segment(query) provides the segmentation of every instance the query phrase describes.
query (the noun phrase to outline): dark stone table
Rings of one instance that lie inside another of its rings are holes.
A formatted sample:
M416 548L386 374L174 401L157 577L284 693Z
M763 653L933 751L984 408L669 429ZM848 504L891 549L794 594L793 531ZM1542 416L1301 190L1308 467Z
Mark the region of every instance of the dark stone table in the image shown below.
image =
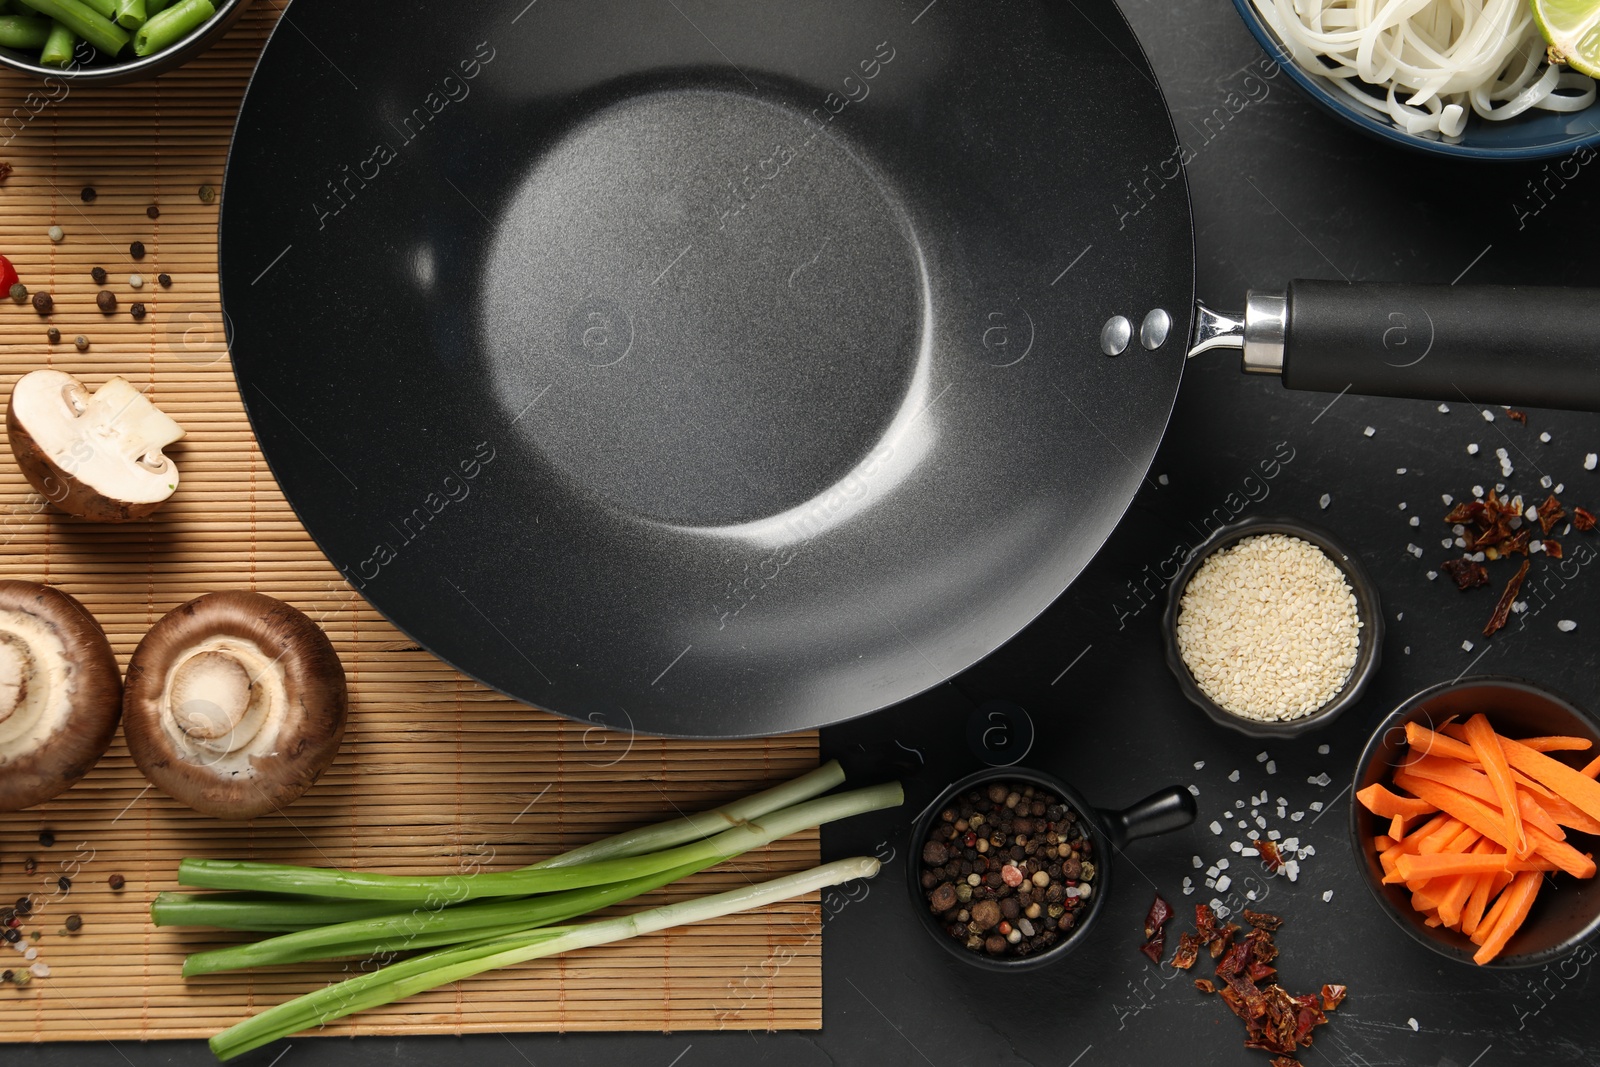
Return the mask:
M1165 447L1115 538L1074 588L1008 646L942 688L881 715L823 732L824 749L864 774L902 773L910 795L906 811L829 830L823 839L829 856L878 850L896 857L862 897L831 897L825 927L825 1025L820 1033L712 1033L332 1040L292 1039L249 1055L247 1064L633 1064L639 1067L703 1067L710 1064L927 1064L945 1067L1267 1064L1267 1055L1242 1048L1243 1029L1220 1002L1137 954L1141 918L1156 888L1181 908L1213 894L1181 895L1182 879L1229 855L1234 887L1256 887L1266 908L1284 915L1282 981L1296 993L1343 981L1352 995L1300 1059L1310 1067L1582 1065L1600 1058L1591 949L1535 972L1476 971L1443 961L1402 937L1359 882L1347 839L1350 771L1372 723L1412 692L1471 671L1525 676L1600 708L1598 581L1588 568L1538 587L1525 614L1490 642L1478 636L1492 599L1426 576L1444 557L1441 495L1499 481L1494 448L1509 447L1521 489L1548 471L1574 503L1600 504L1600 472L1583 471L1584 454L1600 450L1600 417L1530 410L1527 425L1484 421L1471 406L1303 393L1239 375L1231 355L1191 363ZM1200 296L1218 308L1240 307L1247 287L1273 288L1292 278L1576 284L1591 280L1600 228L1600 176L1590 167L1563 183L1541 165L1478 166L1404 154L1339 126L1262 66L1263 55L1225 0L1123 0L1169 97L1180 138L1190 150ZM988 699L1014 700L1029 710L1037 734L1025 763L1054 772L1101 806L1123 806L1165 784L1194 784L1202 814L1190 830L1133 844L1115 862L1115 893L1083 946L1066 962L1026 976L982 974L945 955L917 926L905 893L908 816L978 762L965 743L969 716ZM1156 566L1219 522L1244 513L1297 515L1327 528L1361 554L1383 594L1388 628L1380 674L1364 701L1327 730L1293 742L1264 744L1216 727L1186 703L1164 667L1158 621L1164 592ZM1207 826L1263 790L1306 816L1272 822L1315 847L1296 882L1264 876ZM8 1064L201 1064L213 1062L202 1043L52 1045L3 1053Z

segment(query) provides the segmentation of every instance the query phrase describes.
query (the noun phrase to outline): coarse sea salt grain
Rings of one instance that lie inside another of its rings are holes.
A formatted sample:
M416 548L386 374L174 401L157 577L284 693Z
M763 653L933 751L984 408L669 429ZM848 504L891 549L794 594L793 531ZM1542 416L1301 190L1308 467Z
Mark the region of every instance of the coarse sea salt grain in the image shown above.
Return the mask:
M1441 500L1445 506L1449 506L1453 504L1453 495L1446 493L1441 495Z
M1396 474L1404 476L1407 472L1407 468L1401 467L1396 469Z
M1371 438L1376 432L1375 428L1371 426L1366 426L1363 431L1364 436Z
M1330 784L1332 779L1325 771L1313 777L1308 777L1307 782L1324 788Z
M1326 890L1322 895L1322 899L1325 903L1331 901L1333 894L1333 890Z
M1257 762L1266 762L1269 758L1268 752L1262 751L1257 754L1256 757Z
M1472 641L1468 640L1463 640L1461 647L1463 651L1471 652L1475 646Z
M1494 415L1488 410L1484 410L1480 413L1486 422L1494 422Z
M1542 432L1539 438L1542 443L1549 443L1552 439L1551 434L1548 432Z
M1416 527L1420 526L1420 517L1414 516L1409 519L1409 523L1412 527Z
M1427 579L1431 581L1436 580L1438 576L1438 572L1433 570L1429 570L1426 574Z
M1600 464L1600 454L1591 452L1586 454L1583 465L1585 470L1595 470Z
M1214 835L1221 836L1223 829L1219 822L1213 820L1209 825L1209 828Z
M1191 784L1187 786L1188 791L1194 796L1198 797L1200 793L1198 786Z
M1164 486L1169 484L1169 480L1168 475L1162 474L1158 476L1158 483Z
M1330 754L1330 746L1327 744L1320 744L1317 749L1318 754L1325 755Z
M1477 443L1470 443L1467 447L1467 451L1469 455L1476 455L1480 449Z
M1269 760L1265 766L1266 773L1270 775L1275 775L1277 772L1277 767L1275 761Z
M1228 776L1230 782L1238 782L1241 776L1239 770L1235 769Z
M1420 1031L1420 1025L1417 1019L1413 1018L1408 1018L1407 1023L1410 1028L1414 1031Z
M1564 619L1557 622L1557 628L1562 632L1571 632L1577 628L1577 623L1569 619Z
M1205 764L1205 760L1200 760L1193 763L1194 769L1199 770L1204 768Z
M1314 801L1309 804L1309 808L1314 811L1319 812L1323 811L1324 805L1322 801Z
M1331 495L1325 493L1320 497L1319 504L1320 508L1327 509L1331 502Z

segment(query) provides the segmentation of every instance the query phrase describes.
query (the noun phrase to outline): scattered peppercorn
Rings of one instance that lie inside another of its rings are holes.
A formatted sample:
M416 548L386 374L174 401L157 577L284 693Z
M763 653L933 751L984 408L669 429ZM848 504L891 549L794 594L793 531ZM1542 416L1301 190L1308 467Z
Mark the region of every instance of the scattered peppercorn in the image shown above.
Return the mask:
M65 234L63 229L58 225L52 225L47 232L49 239L53 242L58 243L64 239Z
M49 293L41 292L32 295L32 304L37 313L45 317L53 312L53 299Z
M123 889L125 885L125 878L120 874L113 874L108 877L108 887L114 891L119 891Z
M19 304L24 303L28 296L28 290L24 284L19 281L13 283L8 290L8 294L13 301Z
M61 338L60 332L58 328L52 326L47 329L47 338L50 343L54 344L59 342Z
M151 205L147 208L146 213L147 217L153 220L158 219L160 215L160 209L155 205Z
M72 913L67 916L65 920L65 927L67 931L75 932L81 929L83 925L83 921L80 915L76 913Z
M170 288L172 282L171 275L164 273L162 273L157 276L157 280L162 288Z
M52 830L48 829L42 829L38 835L38 840L41 846L46 848L53 847L56 839Z
M15 971L12 982L19 987L25 986L31 983L32 977L31 973L26 970Z
M84 335L76 335L74 342L78 351L85 351L89 346L89 341Z
M144 304L140 302L135 302L130 307L130 313L135 320L141 320L145 318L146 312L146 308Z
M63 875L57 878L58 888L65 892L70 890L72 886L71 879L67 876Z
M111 314L116 310L117 304L117 299L114 293L109 290L102 290L97 295L96 300L96 304L100 311L106 314Z
M207 183L199 187L198 196L202 203L211 204L216 198L216 193L213 187Z
M85 203L91 203L95 201L97 197L97 191L92 187L86 187L82 189L80 194L81 200Z
M2 935L4 939L7 943L15 944L21 940L21 935L20 931L14 928L7 928Z
M142 276L138 274L132 274L129 278L129 284L132 289L142 289L144 284L144 280Z
M30 856L25 858L24 863L24 873L32 875L36 870L36 861L34 857Z
M97 266L92 268L91 273L91 277L96 284L102 285L106 283L107 279L107 272L101 267Z
M9 983L13 981L15 974L14 970L7 969L0 973L0 982Z
M133 259L138 260L143 259L146 253L145 247L143 243L139 241L133 241L130 246L130 254Z

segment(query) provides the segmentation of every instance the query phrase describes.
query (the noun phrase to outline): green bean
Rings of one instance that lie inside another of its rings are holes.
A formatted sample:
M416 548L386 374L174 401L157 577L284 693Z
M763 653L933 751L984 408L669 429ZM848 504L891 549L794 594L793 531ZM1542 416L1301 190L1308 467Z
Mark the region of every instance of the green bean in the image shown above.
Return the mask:
M107 56L115 56L126 47L130 39L126 32L80 0L17 0L22 4L59 22Z
M116 0L83 0L84 4L109 20L114 19Z
M125 29L136 30L148 19L145 0L116 0L114 20L117 24Z
M146 0L145 6L147 17L153 17L170 6L173 0Z
M215 14L215 9L210 0L181 0L151 18L134 33L134 51L137 56L147 56L170 47L189 35Z
M58 22L52 22L48 37L43 46L39 61L42 66L64 68L72 62L77 39L76 35L69 29Z
M44 45L50 34L52 23L47 19L31 16L6 15L0 17L0 47L23 49L37 49Z

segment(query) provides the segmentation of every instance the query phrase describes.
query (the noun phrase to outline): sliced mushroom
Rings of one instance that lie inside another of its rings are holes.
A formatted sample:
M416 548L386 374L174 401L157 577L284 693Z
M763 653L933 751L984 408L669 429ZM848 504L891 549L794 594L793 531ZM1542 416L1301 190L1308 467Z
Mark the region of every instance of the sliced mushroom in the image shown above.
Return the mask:
M77 378L58 370L40 369L23 376L13 388L7 414L7 431L13 454L31 485L55 506L72 515L98 522L125 522L149 515L173 494L179 482L178 466L162 451L185 435L182 428L125 379L113 377L92 394Z
M206 594L169 612L149 630L129 661L124 699L124 733L133 759L152 784L175 799L203 813L225 818L248 819L282 808L307 791L335 756L346 725L347 693L343 668L328 638L317 625L294 607L263 594L234 591Z
M121 681L117 663L103 630L77 599L56 589L26 581L0 580L0 813L34 806L66 790L85 775L111 745L121 707Z

